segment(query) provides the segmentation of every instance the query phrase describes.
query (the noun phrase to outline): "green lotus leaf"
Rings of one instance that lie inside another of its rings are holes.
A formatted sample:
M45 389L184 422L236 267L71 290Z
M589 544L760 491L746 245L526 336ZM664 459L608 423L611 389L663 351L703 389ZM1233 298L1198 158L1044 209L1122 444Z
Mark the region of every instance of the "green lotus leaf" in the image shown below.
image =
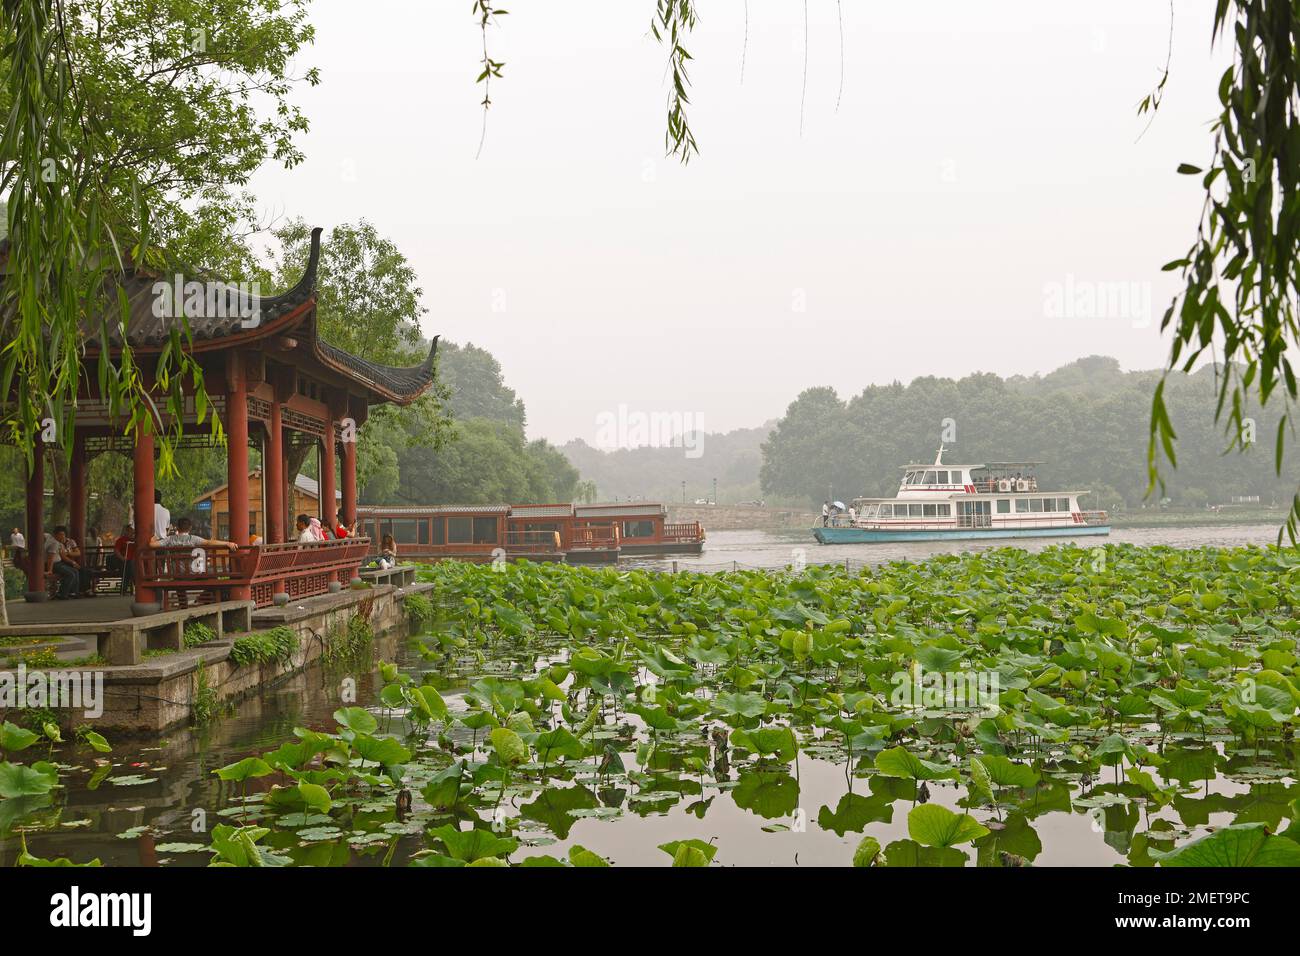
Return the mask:
M1246 823L1230 825L1167 852L1151 851L1150 855L1162 866L1196 867L1300 867L1300 843L1282 836L1272 835L1264 823Z
M874 760L877 771L887 776L923 780L956 779L957 769L945 765L921 759L910 753L906 748L900 746L881 751Z
M515 766L527 762L529 758L529 749L527 745L514 730L504 727L498 727L491 731L489 738L500 762L506 766Z
M908 831L911 838L924 846L947 848L978 839L988 834L989 830L968 814L958 814L939 804L930 803L917 806L910 811L908 817Z

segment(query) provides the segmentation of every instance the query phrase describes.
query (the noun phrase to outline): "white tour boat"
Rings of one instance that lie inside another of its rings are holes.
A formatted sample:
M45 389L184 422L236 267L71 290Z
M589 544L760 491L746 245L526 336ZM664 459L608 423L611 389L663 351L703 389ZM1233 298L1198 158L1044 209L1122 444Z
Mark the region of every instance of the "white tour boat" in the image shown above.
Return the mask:
M824 544L926 540L1106 535L1110 530L1107 512L1083 510L1077 500L1088 491L1041 491L1033 470L1041 462L989 462L971 465L944 465L942 445L932 465L917 464L907 465L896 496L889 498L856 498L847 512L833 515L813 531L818 541Z

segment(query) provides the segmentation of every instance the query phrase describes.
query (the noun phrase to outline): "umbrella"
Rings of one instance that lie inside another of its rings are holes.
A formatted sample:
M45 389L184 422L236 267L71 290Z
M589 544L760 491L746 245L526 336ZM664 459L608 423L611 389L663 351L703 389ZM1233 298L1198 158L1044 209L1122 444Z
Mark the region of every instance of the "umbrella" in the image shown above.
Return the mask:
M841 511L846 510L845 504L841 501L833 501L833 506Z

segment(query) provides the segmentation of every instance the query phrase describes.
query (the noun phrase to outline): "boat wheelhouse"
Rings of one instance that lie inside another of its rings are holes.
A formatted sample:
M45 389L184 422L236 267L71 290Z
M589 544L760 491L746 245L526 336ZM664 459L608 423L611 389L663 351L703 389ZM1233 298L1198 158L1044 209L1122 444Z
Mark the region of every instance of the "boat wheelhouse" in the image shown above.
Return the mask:
M1034 470L1041 462L1024 461L992 462L970 465L945 465L941 446L933 464L906 465L897 494L891 498L856 498L848 511L829 518L824 525L813 530L818 541L825 544L925 540L1102 535L1109 534L1108 515L1105 511L1083 510L1078 500L1087 490L1048 491L1041 489Z
M621 503L578 505L574 508L575 520L581 528L617 530L623 554L640 555L679 553L698 554L702 552L705 535L704 528L697 522L668 522L666 507L661 503L630 502Z

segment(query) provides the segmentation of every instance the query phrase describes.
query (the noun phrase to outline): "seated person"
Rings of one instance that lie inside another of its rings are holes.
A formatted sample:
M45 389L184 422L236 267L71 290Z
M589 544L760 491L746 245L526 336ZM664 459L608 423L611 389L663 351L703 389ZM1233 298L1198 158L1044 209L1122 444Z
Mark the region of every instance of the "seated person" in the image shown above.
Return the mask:
M324 534L319 519L313 517L309 518L307 514L303 513L297 516L296 523L296 528L298 532L298 541L302 543L316 543L324 540Z
M80 596L86 592L91 584L89 571L81 567L74 555L69 553L66 527L61 525L55 528L52 534L46 536L44 550L47 572L58 577L59 583L56 599L64 600Z
M339 539L344 539L350 536L351 532L349 528L342 523L337 513L335 513L329 530L332 531L332 537Z
M191 532L192 524L189 518L180 518L176 523L176 532L160 538L155 534L151 540L151 546L157 548L184 547L205 547L236 549L238 545L233 542L217 539L204 538Z

